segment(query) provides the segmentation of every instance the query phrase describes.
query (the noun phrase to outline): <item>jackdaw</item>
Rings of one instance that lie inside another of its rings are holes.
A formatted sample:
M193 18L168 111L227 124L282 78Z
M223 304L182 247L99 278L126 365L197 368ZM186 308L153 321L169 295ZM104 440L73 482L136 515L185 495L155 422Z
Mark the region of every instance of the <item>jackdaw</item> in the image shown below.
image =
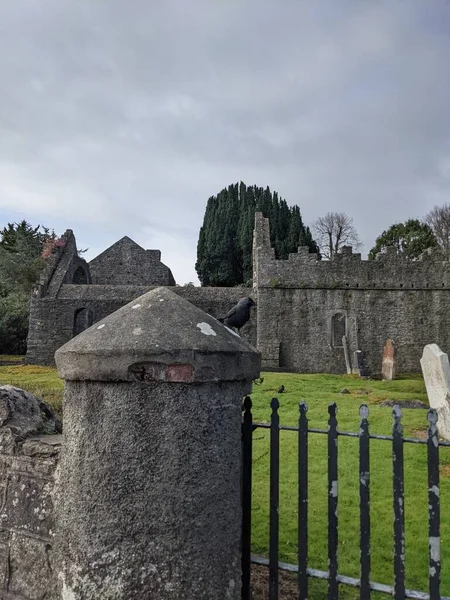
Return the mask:
M227 326L237 328L238 332L242 326L249 320L251 307L256 305L255 304L251 297L245 297L240 300L227 314L224 318L217 319L223 323Z

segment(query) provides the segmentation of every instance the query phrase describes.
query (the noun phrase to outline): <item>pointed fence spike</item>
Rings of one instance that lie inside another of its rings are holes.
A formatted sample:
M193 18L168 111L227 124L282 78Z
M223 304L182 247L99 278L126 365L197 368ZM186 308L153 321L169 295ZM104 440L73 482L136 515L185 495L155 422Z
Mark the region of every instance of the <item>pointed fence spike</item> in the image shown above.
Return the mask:
M302 400L299 404L299 411L301 415L306 415L306 414L308 410L308 406L306 402L307 401Z
M393 417L395 421L400 421L402 417L402 411L399 405L394 405L392 412Z
M328 412L331 417L332 415L332 417L337 415L338 409L337 405L335 402L328 404Z

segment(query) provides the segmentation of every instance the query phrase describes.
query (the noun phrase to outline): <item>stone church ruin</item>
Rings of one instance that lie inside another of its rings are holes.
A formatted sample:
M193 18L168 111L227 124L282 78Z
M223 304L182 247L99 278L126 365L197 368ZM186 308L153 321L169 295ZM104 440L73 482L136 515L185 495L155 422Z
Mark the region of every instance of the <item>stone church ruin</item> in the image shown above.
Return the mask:
M173 291L216 318L222 317L241 297L251 295L258 305L250 321L242 330L242 335L261 352L263 368L289 370L306 373L328 372L333 373L358 372L381 373L384 343L389 338L396 344L396 372L419 372L423 346L434 342L443 348L450 347L450 263L437 251L426 253L417 261L409 261L393 249L374 261L363 260L347 246L330 261L319 261L316 255L301 247L286 260L277 260L270 245L270 221L257 212L255 219L253 258L253 288L201 288L177 286L169 268L162 262L160 250L145 250L126 236L88 263L78 256L74 234L69 230L63 235L64 245L55 250L31 296L30 324L26 362L33 364L54 364L54 352L73 337L154 287L170 286Z

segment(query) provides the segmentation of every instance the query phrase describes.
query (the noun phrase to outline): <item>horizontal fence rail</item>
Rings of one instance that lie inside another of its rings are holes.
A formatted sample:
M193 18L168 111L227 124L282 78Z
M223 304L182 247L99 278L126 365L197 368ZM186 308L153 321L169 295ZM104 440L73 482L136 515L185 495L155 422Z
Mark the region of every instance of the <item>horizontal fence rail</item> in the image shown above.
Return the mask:
M392 436L374 435L369 432L369 408L364 404L359 408L360 424L358 433L338 431L337 406L334 402L328 406L328 429L309 428L306 402L300 402L298 427L280 425L278 412L279 402L277 398L271 399L271 423L253 423L251 398L246 397L243 406L242 438L243 444L242 588L242 600L251 600L251 563L269 567L269 600L279 600L279 570L297 574L299 600L308 600L308 578L322 579L328 582L327 600L338 600L339 583L360 588L360 600L369 600L372 591L390 594L396 600L411 598L419 600L450 600L450 597L440 595L440 554L439 447L450 447L450 442L440 441L438 437L436 410L430 409L427 414L427 440L403 437L402 414L399 406L393 406ZM403 452L405 443L427 444L429 547L429 592L405 589L405 578L404 458ZM373 582L370 578L371 561L370 538L371 534L370 511L370 439L390 441L392 445L393 516L393 552L394 586ZM338 440L341 436L359 438L360 578L354 578L342 575L338 571ZM308 434L327 434L328 452L328 572L308 567ZM280 434L282 430L298 432L298 565L279 562L279 488ZM269 559L251 554L252 433L257 428L270 430Z

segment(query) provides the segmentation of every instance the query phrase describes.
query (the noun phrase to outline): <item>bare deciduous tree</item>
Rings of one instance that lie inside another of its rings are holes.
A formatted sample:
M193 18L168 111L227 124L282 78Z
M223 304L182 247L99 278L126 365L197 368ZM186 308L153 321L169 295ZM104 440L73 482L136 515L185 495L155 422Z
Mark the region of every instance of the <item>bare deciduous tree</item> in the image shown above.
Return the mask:
M344 213L327 212L327 214L319 218L313 223L312 228L316 242L318 243L321 253L324 258L330 259L341 250L343 246L352 246L356 251L362 247L362 243L360 239L351 217Z
M450 254L450 204L445 204L442 206L436 206L425 216L425 221L432 229L439 245L448 257Z

